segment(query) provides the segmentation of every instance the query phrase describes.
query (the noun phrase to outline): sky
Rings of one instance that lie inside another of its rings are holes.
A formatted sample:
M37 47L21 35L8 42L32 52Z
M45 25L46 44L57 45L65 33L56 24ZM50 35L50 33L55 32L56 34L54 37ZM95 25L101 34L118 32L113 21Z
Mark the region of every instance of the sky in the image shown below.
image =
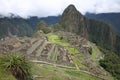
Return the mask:
M11 13L21 16L21 17L36 16L40 17L53 16L61 15L66 7L71 4L74 4L77 9L83 14L87 13L85 12L97 13L101 13L116 12L120 12L120 0L0 0L0 14L5 15L9 15L7 14Z

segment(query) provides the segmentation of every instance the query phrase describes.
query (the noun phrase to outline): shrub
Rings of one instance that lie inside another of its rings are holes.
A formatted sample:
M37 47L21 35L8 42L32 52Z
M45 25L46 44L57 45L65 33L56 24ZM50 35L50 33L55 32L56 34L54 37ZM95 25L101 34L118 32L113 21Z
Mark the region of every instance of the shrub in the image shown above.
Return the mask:
M120 80L120 58L114 53L108 51L104 51L105 53L104 59L103 59L99 61L101 66L106 70L112 74L113 76L119 80Z
M51 32L50 26L49 28L48 26L44 21L40 21L37 26L36 31L36 32L40 30L41 30L46 34Z
M0 66L7 70L8 71L10 71L14 77L18 80L31 80L32 79L31 76L30 69L31 67L29 61L24 57L26 56L20 55L13 53L14 54L4 55L4 56L0 58Z

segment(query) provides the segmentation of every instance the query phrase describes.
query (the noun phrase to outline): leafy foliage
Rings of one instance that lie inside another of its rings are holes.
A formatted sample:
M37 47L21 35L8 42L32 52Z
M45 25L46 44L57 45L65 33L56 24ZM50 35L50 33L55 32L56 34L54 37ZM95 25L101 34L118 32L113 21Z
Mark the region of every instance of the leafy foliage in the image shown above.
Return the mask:
M36 27L36 31L42 30L45 34L52 32L51 31L47 24L43 21L40 21L38 24L37 29Z
M58 23L57 23L52 26L54 27L52 27L54 32L61 31L63 31L64 30L60 24Z
M120 58L114 53L112 53L108 51L104 50L105 55L104 58L105 59L100 60L100 64L103 68L109 72L115 77L119 80L120 80ZM103 50L103 49L102 48L102 50Z
M14 77L18 80L31 80L31 76L30 69L31 68L30 65L29 61L24 57L26 56L15 54L11 54L7 55L4 55L4 57L0 58L0 63L1 67L2 67L7 70L11 72Z

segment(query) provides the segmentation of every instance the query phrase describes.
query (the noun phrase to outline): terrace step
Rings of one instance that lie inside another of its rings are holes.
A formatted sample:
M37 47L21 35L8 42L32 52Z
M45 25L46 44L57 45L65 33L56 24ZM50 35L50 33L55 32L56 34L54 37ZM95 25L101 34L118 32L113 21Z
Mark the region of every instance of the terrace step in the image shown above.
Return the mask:
M31 54L39 47L43 40L40 40L36 42L27 50L27 54L30 55Z
M43 50L47 44L48 44L46 40L45 40L40 47L36 52L36 57L39 57L42 53Z
M52 47L48 53L48 55L47 59L50 60L50 57L52 53L53 53L55 48L55 44L53 45L52 46Z

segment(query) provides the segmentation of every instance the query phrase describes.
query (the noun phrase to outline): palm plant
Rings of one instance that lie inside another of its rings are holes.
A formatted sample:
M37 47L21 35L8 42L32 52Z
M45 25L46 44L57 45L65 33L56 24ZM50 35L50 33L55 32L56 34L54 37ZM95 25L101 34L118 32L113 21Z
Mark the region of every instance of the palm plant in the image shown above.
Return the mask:
M0 59L1 61L0 60L0 65L6 69L7 70L11 72L14 77L18 80L31 80L30 68L30 64L29 61L24 57L26 56L15 54L8 54L10 55L6 55Z

